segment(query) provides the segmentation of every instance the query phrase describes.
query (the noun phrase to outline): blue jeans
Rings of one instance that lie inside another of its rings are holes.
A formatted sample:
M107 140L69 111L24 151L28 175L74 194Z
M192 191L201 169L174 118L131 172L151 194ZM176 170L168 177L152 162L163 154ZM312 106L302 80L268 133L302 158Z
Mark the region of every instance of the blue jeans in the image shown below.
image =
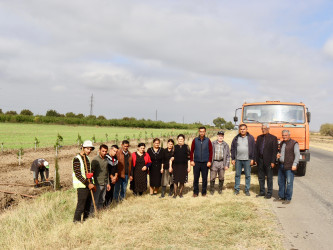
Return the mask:
M278 180L279 190L278 194L281 199L291 200L292 198L293 191L294 173L292 170L285 170L283 164L280 164L278 172Z
M114 197L113 197L115 201L119 201L119 194L120 196L120 200L122 200L124 199L126 195L126 191L128 182L128 175L125 175L125 178L119 178L117 182L115 183L114 192Z
M236 167L235 184L235 188L234 186L235 191L239 191L240 189L240 182L242 170L244 167L245 177L245 192L247 192L250 190L251 172L251 166L250 164L251 160L236 160L235 169Z
M103 206L105 199L105 195L107 187L107 185L106 184L102 185L96 184L96 190L93 194L96 206L96 207L98 210L103 208ZM94 206L92 201L90 209L90 213L94 213Z

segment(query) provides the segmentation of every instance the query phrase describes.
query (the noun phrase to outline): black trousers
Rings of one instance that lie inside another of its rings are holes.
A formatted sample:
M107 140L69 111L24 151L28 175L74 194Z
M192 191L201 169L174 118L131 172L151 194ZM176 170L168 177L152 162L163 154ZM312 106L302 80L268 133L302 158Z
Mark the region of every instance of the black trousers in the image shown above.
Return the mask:
M111 184L113 183L109 184L111 185L111 187L110 191L106 191L105 200L104 207L105 205L105 207L110 205L111 204L113 199L114 189L115 184Z
M205 195L207 192L207 183L208 171L207 162L195 162L195 166L193 168L194 179L193 184L193 193L197 195L199 194L199 187L200 171L202 175L202 195Z
M273 168L272 170L270 163L269 165L265 165L262 158L259 158L258 163L258 177L260 188L260 194L265 194L265 176L267 176L267 196L272 196L273 184Z
M84 220L89 216L90 208L92 200L91 193L89 189L87 188L78 188L77 191L77 196L78 198L77 205L74 216L74 222L81 222L81 217L83 213L83 220Z

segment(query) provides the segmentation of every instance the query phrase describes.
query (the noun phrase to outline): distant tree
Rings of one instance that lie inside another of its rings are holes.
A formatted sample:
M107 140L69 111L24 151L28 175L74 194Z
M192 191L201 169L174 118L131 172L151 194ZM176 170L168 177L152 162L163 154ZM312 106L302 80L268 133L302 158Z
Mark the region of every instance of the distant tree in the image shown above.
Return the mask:
M77 116L73 113L73 112L69 112L65 114L66 117L73 118Z
M133 117L123 117L122 120L129 121L134 121L137 119Z
M96 118L99 120L105 120L107 119L103 116L101 115Z
M327 124L322 124L320 128L320 134L323 135L333 136L333 124L325 123Z
M224 127L226 123L225 119L221 117L217 117L217 118L213 120L214 125L219 128L223 128Z
M49 110L46 112L46 116L58 117L61 115L55 110Z
M3 112L1 108L0 110L0 114L3 114Z
M15 111L8 111L4 114L9 115L17 115L17 112Z
M225 124L225 128L230 130L234 128L234 124L230 121Z
M81 113L80 113L76 115L76 118L84 118L85 116Z
M94 115L90 115L86 117L89 119L96 119L96 116Z
M27 109L23 109L20 113L20 115L22 115L33 116L33 112Z

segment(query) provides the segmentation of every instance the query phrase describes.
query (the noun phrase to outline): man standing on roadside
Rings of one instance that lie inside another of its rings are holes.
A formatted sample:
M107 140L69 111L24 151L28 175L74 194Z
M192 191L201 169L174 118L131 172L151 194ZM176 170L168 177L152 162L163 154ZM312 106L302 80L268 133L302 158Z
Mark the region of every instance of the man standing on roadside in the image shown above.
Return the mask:
M229 146L224 140L224 131L219 131L217 134L217 140L212 143L213 153L213 161L212 166L210 170L210 192L213 196L215 189L215 181L217 174L219 177L219 185L218 194L222 194L224 180L224 176L225 172L229 167L230 161L230 155Z
M258 177L260 188L259 195L258 193L257 197L263 196L267 199L271 199L273 188L273 169L275 166L276 157L278 150L278 146L277 137L269 133L269 124L265 123L262 126L262 135L258 136L256 144L256 160L258 167ZM265 176L267 176L267 194L265 194Z
M100 144L98 155L92 160L91 165L92 172L94 176L94 179L96 187L96 191L94 194L94 198L96 203L96 207L98 210L103 208L103 205L105 201L105 195L107 190L108 192L111 188L109 181L108 174L108 162L106 158L106 155L108 151L108 146L104 144L102 144L101 146ZM94 207L92 203L90 211L92 214L94 211Z
M115 184L114 191L114 198L117 202L119 199L119 194L120 196L120 201L121 201L125 198L128 181L131 171L132 163L132 159L131 152L128 150L129 146L129 141L127 140L123 140L125 141L122 141L121 149L117 151L118 167L118 175L117 180Z
M246 124L239 124L239 135L235 136L232 142L231 148L231 152L232 164L236 167L235 182L235 195L239 195L240 186L240 182L242 170L244 167L245 177L245 192L246 196L250 196L250 191L249 193L250 188L251 176L251 165L253 165L255 156L255 141L253 136L248 133Z
M206 196L207 190L207 182L208 170L211 166L213 152L212 148L212 144L209 138L205 137L206 131L206 127L199 127L199 137L197 137L192 141L190 158L191 162L191 166L193 166L194 179L193 184L193 197L197 197L199 193L199 185L200 171L202 175L202 196Z
M283 140L280 146L281 152L276 155L279 160L280 164L278 173L279 197L277 200L284 200L282 204L290 204L292 197L293 191L294 173L297 169L297 166L299 162L300 157L300 153L299 146L298 142L290 138L290 130L282 130L282 136Z
M118 162L116 154L117 154L119 147L116 145L112 145L109 152L106 156L108 163L108 177L111 188L106 194L105 202L105 206L107 206L112 203L113 198L114 194L114 188L118 175Z
M73 159L73 186L77 191L77 195L78 199L76 208L74 216L74 222L81 222L81 217L83 213L83 221L89 216L91 203L92 199L91 194L91 190L95 188L94 184L91 183L91 179L93 175L91 172L91 168L90 161L88 155L95 149L91 141L88 140L83 143L81 152Z

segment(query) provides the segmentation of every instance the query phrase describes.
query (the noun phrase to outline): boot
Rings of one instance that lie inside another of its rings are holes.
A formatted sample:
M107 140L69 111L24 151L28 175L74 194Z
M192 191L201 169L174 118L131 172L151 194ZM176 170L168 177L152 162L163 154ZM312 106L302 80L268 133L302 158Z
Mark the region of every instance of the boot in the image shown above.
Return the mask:
M173 195L174 185L175 184L171 184L170 187L169 196L171 197Z
M222 193L223 188L224 180L219 180L219 188L218 193L221 194L222 194Z
M215 180L211 181L210 182L210 194L213 195L215 190Z
M164 198L165 196L166 186L162 186L162 189L160 198Z
M34 187L34 188L38 188L38 179L34 179L35 186Z

